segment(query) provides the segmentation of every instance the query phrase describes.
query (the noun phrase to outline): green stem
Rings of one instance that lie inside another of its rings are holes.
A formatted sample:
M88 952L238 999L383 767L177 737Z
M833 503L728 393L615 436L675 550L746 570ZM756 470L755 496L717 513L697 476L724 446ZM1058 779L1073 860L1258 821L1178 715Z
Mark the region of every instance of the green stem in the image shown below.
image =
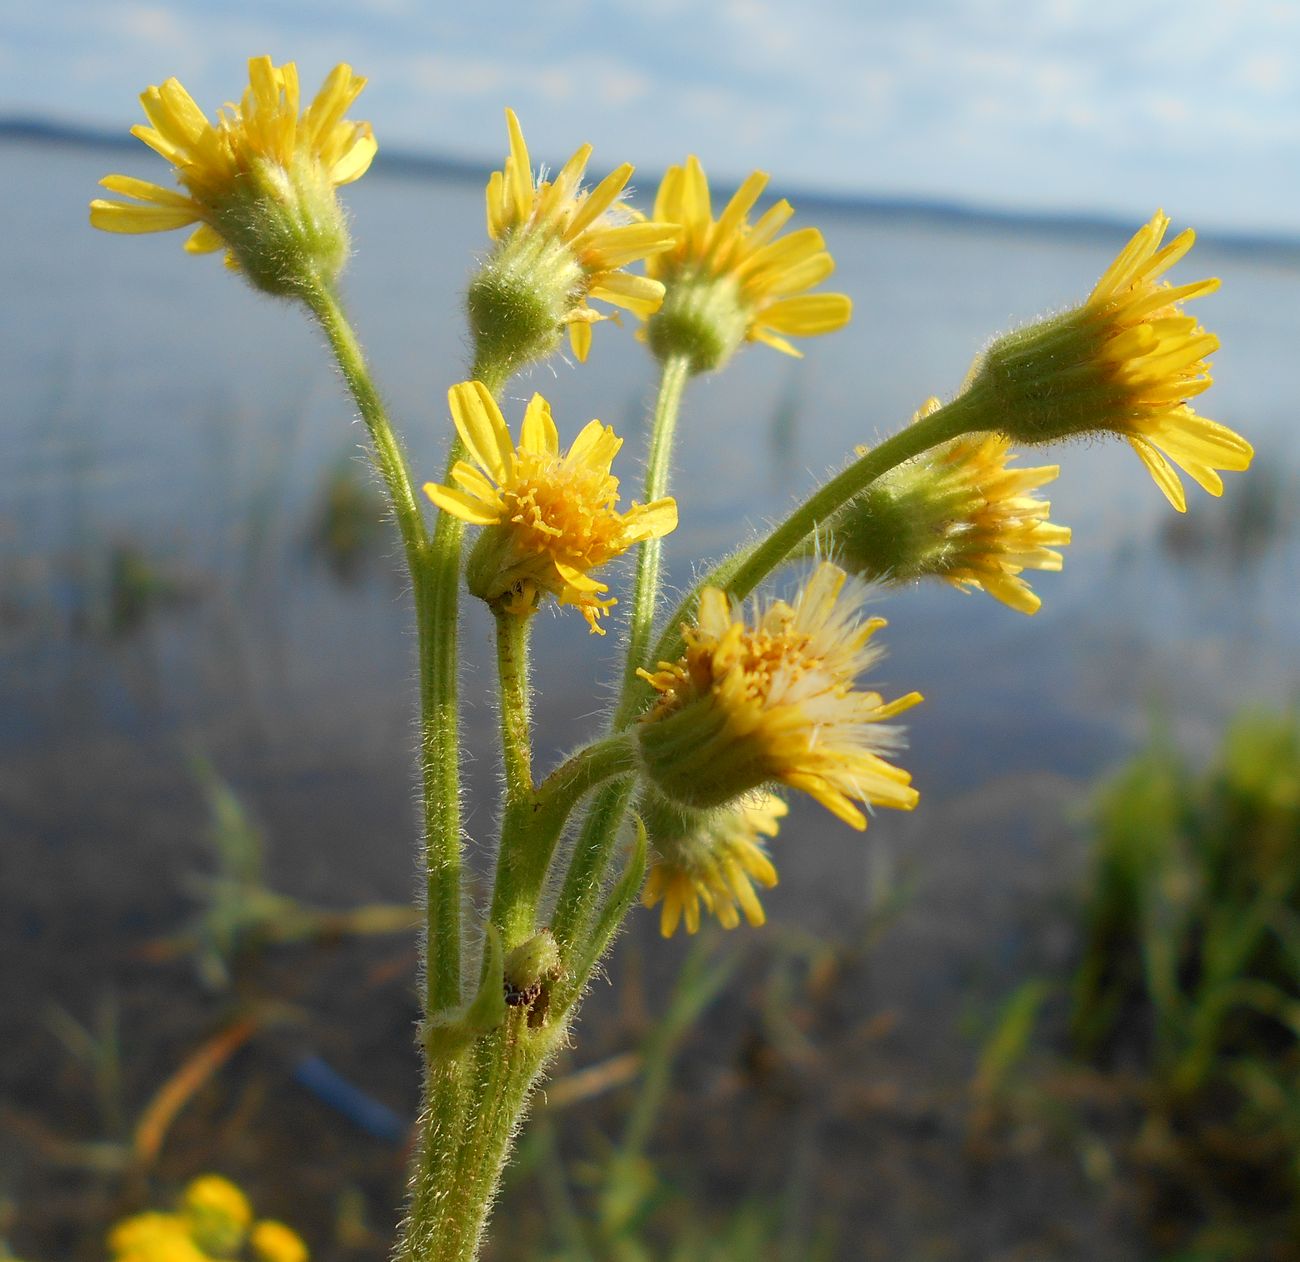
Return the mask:
M659 589L663 542L661 538L650 538L641 543L638 555L627 648L625 678L619 706L614 719L615 728L624 726L628 720L637 668L645 666ZM666 494L671 466L672 451L683 392L690 375L690 357L674 356L664 361L654 415L644 483L644 503L654 502Z
M421 703L421 752L425 838L427 940L425 978L425 1014L454 1009L461 1001L462 938L461 917L461 864L462 846L458 679L460 572L465 523L450 513L439 510L426 556L423 609L418 602ZM494 398L499 398L508 374L476 362L471 376L487 385ZM450 483L452 467L467 454L462 440L454 437L442 482ZM416 579L417 596L423 585Z
M530 796L504 811L501 854L494 893L492 916L509 948L530 937L537 929L536 919L551 861L567 822L578 803L592 789L616 777L625 777L636 768L636 750L631 738L625 734L606 738L586 747L555 770Z
M495 611L501 740L505 788L491 918L501 931L505 950L510 949L532 933L523 922L532 918L520 903L528 901L526 889L520 889L534 843L533 813L534 793L531 765L531 723L528 675L528 638L531 620L499 609Z
M363 352L337 297L328 287L322 285L305 292L304 300L326 334L340 370L367 426L373 443L373 459L385 483L400 530L412 576L419 576L427 540L424 521L400 445L391 427L385 407L369 373Z
M461 996L461 830L459 748L458 663L460 558L465 524L449 513L439 511L428 553L423 609L419 611L419 640L421 707L421 752L425 840L426 900L427 921L426 1015L458 1006ZM453 464L463 455L463 445L457 437L449 454L447 481Z
M408 466L368 370L362 350L336 295L324 285L304 294L305 301L327 335L341 372L371 433L375 462L384 480L402 536L414 593L419 645L421 712L421 765L424 808L427 921L426 952L426 1014L453 1007L460 1002L460 867L461 855L456 655L459 563L463 524L448 514L440 514L430 540L408 470ZM457 442L451 460L461 455Z
M551 919L551 927L562 956L567 961L587 935L603 885L605 871L615 848L618 834L634 788L634 777L626 776L607 784L597 795L585 815Z

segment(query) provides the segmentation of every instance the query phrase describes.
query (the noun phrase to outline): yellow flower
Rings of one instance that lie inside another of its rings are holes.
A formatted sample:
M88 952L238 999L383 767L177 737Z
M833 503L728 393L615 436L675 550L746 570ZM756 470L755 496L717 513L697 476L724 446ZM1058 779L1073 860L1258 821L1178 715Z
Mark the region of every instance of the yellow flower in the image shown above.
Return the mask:
M140 96L150 126L138 125L131 132L173 165L183 193L125 175L108 175L100 183L132 201L97 199L90 204L92 226L116 233L146 233L198 225L185 244L186 251L198 254L227 249L227 262L243 268L257 284L274 292L291 292L297 276L276 276L276 268L292 273L304 257L328 278L338 273L347 254L346 226L332 190L359 178L368 169L377 147L369 125L342 118L367 82L343 63L334 68L313 101L300 115L298 71L292 62L276 68L267 56L249 61L249 83L240 105L227 105L212 123L175 77Z
M609 427L591 420L563 456L547 400L535 394L524 413L518 445L512 443L504 418L488 390L479 382L464 382L450 389L449 402L455 426L478 467L459 460L452 469L453 486L426 483L424 490L438 507L470 523L486 527L469 558L467 576L470 593L520 616L532 613L544 593L555 595L561 604L578 606L594 632L603 632L597 621L616 601L599 595L609 588L590 573L641 541L669 534L677 525L677 507L672 497L617 512L618 481L609 470L622 442Z
M866 579L900 582L931 576L940 577L961 590L981 589L1017 611L1033 615L1042 602L1020 575L1025 570L1060 571L1064 559L1056 549L1070 543L1071 529L1049 522L1050 503L1029 493L1058 477L1059 466L1011 469L1017 454L1006 437L995 432L962 436L890 470L847 506L829 530L837 558L851 571ZM918 420L940 409L939 399L930 398L913 420Z
M575 357L585 361L591 343L591 324L607 318L588 305L588 298L604 301L646 317L659 307L664 293L661 283L623 271L627 265L673 246L679 231L674 223L647 222L622 201L634 167L624 163L589 191L580 186L593 147L582 145L550 181L534 174L520 124L513 111L507 110L510 151L502 170L492 172L486 191L487 231L497 247L471 285L468 302L481 357L519 363L550 353L566 325Z
M792 605L778 600L749 623L740 607L718 588L704 588L695 624L684 628L686 652L677 663L661 663L657 673L639 672L662 696L640 723L638 733L643 765L648 777L671 801L698 808L719 806L771 780L806 792L852 827L865 829L867 819L854 803L912 810L919 798L908 773L879 756L900 743L898 730L881 723L922 700L915 691L887 704L877 692L856 690L855 681L881 654L869 641L885 620L858 617L867 589L857 583L840 599L848 576L834 564L821 563Z
M184 1190L180 1210L188 1225L192 1238L208 1253L218 1256L228 1256L239 1252L252 1220L252 1209L245 1194L231 1181L216 1175L204 1175L192 1181Z
M651 812L651 817L665 815L669 825L651 829L656 855L642 894L642 904L649 909L662 902L660 929L662 936L671 937L683 919L688 933L695 934L699 928L701 903L727 930L737 927L741 910L752 927L765 924L765 915L753 885L771 888L777 884L777 873L767 854L764 839L775 837L788 808L784 801L772 793L760 792L716 812L672 811Z
M1182 303L1214 291L1220 282L1209 279L1173 286L1160 279L1193 246L1194 232L1189 229L1161 248L1170 219L1159 211L1124 247L1081 307L995 342L973 371L968 392L985 399L1001 418L991 425L1024 442L1043 442L1098 429L1127 438L1171 504L1181 512L1186 508L1184 489L1171 461L1214 496L1224 489L1218 470L1240 471L1248 467L1254 450L1246 440L1227 427L1197 415L1187 401L1211 386L1208 358L1220 343L1183 312Z
M308 1262L309 1255L306 1245L298 1234L284 1224L273 1220L264 1220L255 1224L250 1237L250 1245L257 1262Z
M787 200L778 201L751 225L748 216L768 182L768 175L755 171L744 182L715 221L706 174L693 154L683 167L669 167L658 190L654 218L682 224L682 235L674 247L646 261L648 275L664 283L667 293L662 311L647 325L648 340L659 357L682 352L692 356L694 372L718 368L743 341L759 341L792 356L802 355L786 336L814 336L834 331L849 323L852 301L844 294L807 292L833 274L834 262L818 229L808 227L778 239L778 233L795 212Z
M209 1262L208 1255L201 1250L191 1237L188 1223L180 1215L148 1212L127 1218L114 1226L108 1235L108 1246L114 1262Z

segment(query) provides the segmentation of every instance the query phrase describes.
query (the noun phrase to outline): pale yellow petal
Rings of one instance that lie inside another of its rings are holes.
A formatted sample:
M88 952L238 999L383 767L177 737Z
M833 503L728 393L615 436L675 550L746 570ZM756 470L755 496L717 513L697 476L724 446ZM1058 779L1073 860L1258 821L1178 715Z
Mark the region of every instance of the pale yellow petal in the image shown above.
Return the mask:
M193 209L152 205L136 205L94 198L90 204L90 224L99 229L115 233L138 234L172 230L195 223L198 217Z
M581 363L585 363L589 354L592 338L591 323L587 321L576 321L568 323L568 332L571 348L576 359Z
M627 513L625 519L630 527L634 526L637 533L646 538L657 538L662 537L675 530L678 524L678 509L675 499L668 497L647 504L635 506Z
M208 224L202 222L185 241L184 248L188 253L197 254L204 254L214 252L225 247L226 243L219 233Z
M1129 441L1151 474L1157 485L1175 509L1180 512L1186 512L1186 503L1185 492L1180 480L1165 458L1144 439L1135 435L1129 435Z
M510 153L509 191L516 214L520 214L532 201L534 191L528 151L518 119L513 110L507 108L506 113L509 137Z
M448 399L453 420L466 446L482 468L500 485L507 478L514 449L504 420L492 395L480 381L458 383L449 390Z
M493 525L499 520L500 514L494 512L477 498L460 491L436 483L426 483L422 489L435 505L456 517L475 525Z
M330 178L335 185L341 186L348 184L360 178L369 168L377 152L377 143L367 126L342 158L331 167Z
M607 469L622 445L622 440L618 438L612 428L593 418L582 430L574 440L567 454L567 459L572 462L588 463Z
M527 406L520 430L520 449L542 454L559 455L558 431L553 420L549 403L540 393L535 393Z
M189 197L172 190L147 181L119 174L111 174L102 178L99 182L101 186L111 191L145 202L175 208L197 209L193 200Z
M764 309L761 315L762 325L776 332L798 336L820 335L838 330L848 323L852 314L852 301L844 294L813 294L783 299Z
M573 240L589 227L614 205L633 174L633 166L626 163L617 168L586 195L566 232L567 239Z

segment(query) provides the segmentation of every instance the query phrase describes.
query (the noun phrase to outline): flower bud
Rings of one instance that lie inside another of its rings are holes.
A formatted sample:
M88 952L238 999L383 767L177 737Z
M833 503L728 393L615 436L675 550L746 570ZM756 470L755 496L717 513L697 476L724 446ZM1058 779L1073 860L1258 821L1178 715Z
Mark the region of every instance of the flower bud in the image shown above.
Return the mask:
M553 935L548 929L544 929L506 953L504 965L504 979L507 995L525 995L533 992L544 983L558 976L560 969L560 952Z

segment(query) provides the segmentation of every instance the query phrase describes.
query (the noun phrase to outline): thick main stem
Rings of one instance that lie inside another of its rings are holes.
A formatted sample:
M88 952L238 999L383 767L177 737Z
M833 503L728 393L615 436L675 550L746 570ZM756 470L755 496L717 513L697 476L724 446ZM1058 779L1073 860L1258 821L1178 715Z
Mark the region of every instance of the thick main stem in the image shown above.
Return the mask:
M475 1262L514 1132L525 1113L531 1090L566 1032L563 1020L539 1030L529 1029L526 1011L514 1008L500 1027L476 1040L453 1059L430 1066L430 1111L421 1119L422 1141L414 1172L411 1205L397 1254L398 1262ZM433 1112L441 1095L455 1102L455 1107Z

